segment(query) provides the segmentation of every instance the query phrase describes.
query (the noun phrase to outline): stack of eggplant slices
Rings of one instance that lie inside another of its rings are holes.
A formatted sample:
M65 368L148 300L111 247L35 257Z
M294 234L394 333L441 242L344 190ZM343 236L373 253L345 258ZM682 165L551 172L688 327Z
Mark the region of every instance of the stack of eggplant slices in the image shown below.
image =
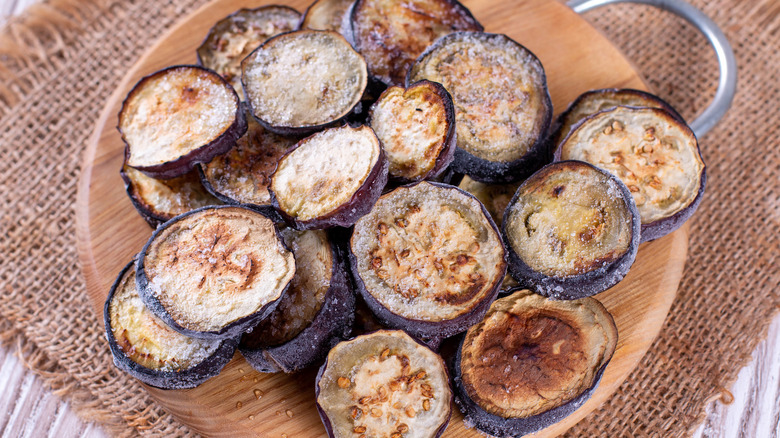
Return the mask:
M237 349L257 371L290 373L319 365L314 389L319 413L329 437L438 437L447 427L454 402L477 431L500 437L526 435L558 421L584 403L594 391L616 348L618 333L612 316L594 296L620 282L634 262L640 242L656 239L680 227L696 210L705 188L705 169L694 134L675 110L658 97L632 89L601 89L582 94L555 121L543 66L532 52L505 35L488 33L464 6L453 0L318 0L302 14L284 5L242 9L217 22L197 50L198 65L176 65L143 77L126 96L117 123L126 148L122 176L133 205L155 230L139 254L119 274L105 305L105 328L116 366L147 384L166 389L191 388L218 374Z

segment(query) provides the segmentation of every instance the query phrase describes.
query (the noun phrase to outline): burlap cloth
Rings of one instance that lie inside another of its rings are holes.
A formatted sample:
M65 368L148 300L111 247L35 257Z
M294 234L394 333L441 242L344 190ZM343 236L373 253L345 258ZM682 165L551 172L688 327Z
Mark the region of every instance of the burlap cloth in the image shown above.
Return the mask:
M153 402L134 380L114 370L102 333L102 325L89 304L77 258L73 209L83 150L104 102L139 55L172 24L206 0L108 1L51 0L35 6L0 31L0 182L2 225L0 236L0 332L6 342L18 342L28 364L84 418L98 422L114 435L186 435L192 433ZM692 2L718 23L734 46L740 70L739 89L733 108L717 127L701 139L703 155L709 167L709 187L701 207L692 221L689 256L679 293L660 336L636 370L605 405L569 431L570 436L679 436L688 434L702 421L706 403L717 398L727 402L729 387L780 307L780 270L778 264L780 149L780 1L697 0ZM706 41L680 19L644 6L621 5L587 13L587 18L617 44L644 74L654 89L691 119L709 103L716 87L717 71L713 55Z

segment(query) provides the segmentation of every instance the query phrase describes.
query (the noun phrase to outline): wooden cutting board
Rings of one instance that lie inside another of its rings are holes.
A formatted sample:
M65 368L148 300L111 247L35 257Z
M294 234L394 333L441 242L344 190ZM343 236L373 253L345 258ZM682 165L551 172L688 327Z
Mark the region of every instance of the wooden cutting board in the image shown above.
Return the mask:
M123 157L123 144L116 130L117 116L123 98L140 77L170 65L196 62L195 51L209 29L217 20L242 7L257 7L270 0L215 0L192 14L160 38L132 68L106 103L85 154L77 204L77 222L80 257L91 301L100 315L110 286L122 267L142 248L152 231L135 211L125 193L119 173ZM172 414L197 431L209 436L313 437L326 435L314 406L314 370L295 375L257 373L237 354L221 374L195 389L170 391L147 388L151 395ZM639 75L617 49L586 22L564 5L554 0L526 0L519 2L500 0L473 0L464 2L488 32L505 33L534 52L544 64L556 114L582 92L594 88L617 87L647 89ZM597 296L614 316L619 330L618 347L598 389L590 400L573 414L536 435L547 437L559 435L604 402L634 369L659 332L673 300L681 277L687 251L687 227L664 238L642 245L634 265L625 280L615 287ZM478 436L476 432L465 428L460 413L456 411L444 437ZM309 0L291 0L288 4L302 12Z

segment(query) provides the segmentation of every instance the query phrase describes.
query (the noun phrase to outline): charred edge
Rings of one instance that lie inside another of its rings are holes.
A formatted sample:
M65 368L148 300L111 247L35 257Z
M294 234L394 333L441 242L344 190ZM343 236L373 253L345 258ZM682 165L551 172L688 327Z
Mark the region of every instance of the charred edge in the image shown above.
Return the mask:
M146 384L161 389L184 389L196 387L212 377L216 376L232 358L237 346L237 339L224 339L213 354L192 368L181 371L159 371L147 368L133 361L120 348L111 329L110 306L115 293L123 278L129 269L133 269L137 259L133 258L121 271L111 288L104 305L103 317L106 336L115 366Z
M208 209L234 208L243 208L254 213L258 212L242 206L228 205L220 206L207 206L193 210L175 217L159 226L153 233L137 257L136 264L136 282L139 295L148 309L172 329L189 337L211 340L224 339L237 339L248 330L255 326L273 312L288 289L290 282L286 284L278 298L270 302L255 313L238 319L215 331L198 331L186 328L175 321L155 295L145 271L145 262L146 254L150 246L159 234L167 228L184 218ZM277 228L275 227L276 236L280 244L288 250Z

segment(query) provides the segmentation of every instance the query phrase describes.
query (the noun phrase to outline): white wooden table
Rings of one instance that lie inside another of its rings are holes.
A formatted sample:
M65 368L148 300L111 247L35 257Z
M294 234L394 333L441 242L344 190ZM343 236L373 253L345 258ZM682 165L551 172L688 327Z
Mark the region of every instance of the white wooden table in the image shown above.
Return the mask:
M780 437L780 315L770 327L768 338L753 352L753 361L741 371L738 380L731 389L734 399L730 405L714 402L707 408L708 418L693 436L697 438L734 437L738 436L762 438ZM68 403L53 395L31 371L27 370L19 359L15 346L6 347L0 346L0 429L2 437L40 437L61 438L84 437L104 437L105 433L99 427L82 421L70 409ZM38 0L0 0L0 25L10 16L21 13L25 7Z

